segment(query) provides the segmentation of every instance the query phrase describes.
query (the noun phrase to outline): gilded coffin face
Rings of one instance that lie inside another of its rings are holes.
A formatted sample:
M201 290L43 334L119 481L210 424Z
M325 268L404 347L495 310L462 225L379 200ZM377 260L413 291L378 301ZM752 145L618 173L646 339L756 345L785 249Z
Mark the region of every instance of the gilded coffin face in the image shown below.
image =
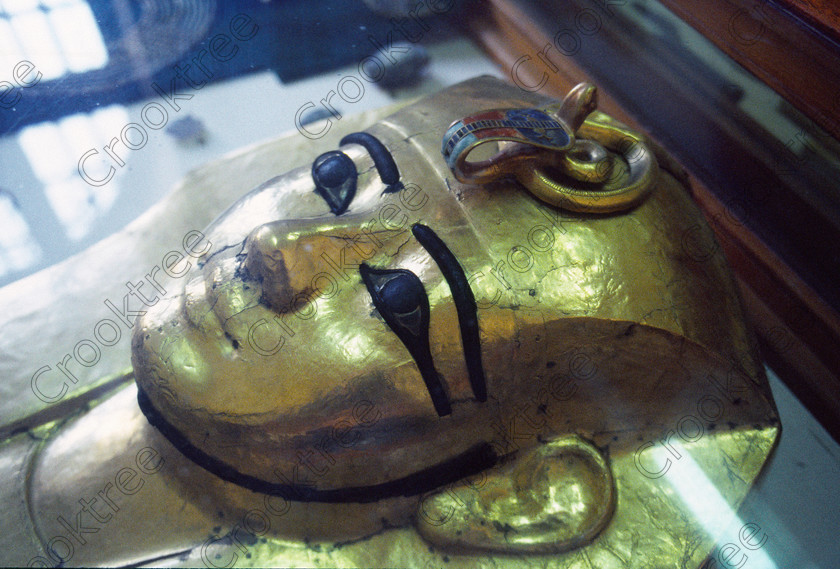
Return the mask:
M440 152L440 137L454 119L445 109L465 106L458 88L410 107L362 132L344 138L339 149L266 183L239 199L204 232L213 251L183 279L183 291L151 307L134 328L133 361L143 413L188 457L220 477L253 490L301 501L366 502L427 493L418 520L453 519L451 524L420 523L421 531L432 541L510 551L563 551L586 543L611 523L621 492L660 478L669 467L651 443L671 431L694 443L705 435L733 448L744 443L740 426L776 420L727 267L683 183L662 168L645 197L622 211L608 214L571 213L546 204L514 180L502 179L481 186L457 181ZM523 104L494 83L487 91L469 90L476 109ZM438 489L474 474L485 477L487 491L454 498ZM763 438L771 449L776 430ZM689 414L697 423L680 423ZM696 461L713 460L699 452Z

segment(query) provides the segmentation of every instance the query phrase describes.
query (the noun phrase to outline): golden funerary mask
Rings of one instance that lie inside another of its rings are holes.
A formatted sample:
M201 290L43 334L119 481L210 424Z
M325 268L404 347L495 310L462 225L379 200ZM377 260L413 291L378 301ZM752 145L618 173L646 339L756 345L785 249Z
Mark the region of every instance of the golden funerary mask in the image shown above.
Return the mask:
M181 562L220 566L229 564L367 566L698 567L706 558L772 451L780 429L772 398L728 268L678 166L645 137L595 110L595 88L579 85L561 104L547 101L485 76L450 87L342 139L338 147L242 196L203 232L213 249L179 279L180 289L147 308L134 327L132 359L142 417L126 394L104 402L47 446L47 457L63 437L85 438L106 415L126 417L123 438L156 449L167 464L149 482L159 489L149 500L183 527L146 528L146 541L129 546L159 555L188 550Z
M216 251L187 276L182 294L153 307L134 330L133 359L142 411L184 454L217 476L255 491L300 501L365 502L437 492L424 500L419 530L432 542L500 552L558 553L582 546L631 513L615 511L635 493L652 491L674 457L656 455L658 441L706 469L720 470L709 458L722 446L753 454L743 478L751 480L774 442L776 419L728 271L721 258L692 259L697 239L714 242L675 167L640 136L595 110L595 88L581 84L560 104L522 109L513 90L485 79L455 87L342 139L340 149L320 155L311 164L271 180L242 198L205 231ZM486 480L485 489L441 493L440 488L476 474ZM748 392L729 402L716 386L734 384ZM457 121L465 100L473 112ZM366 427L350 431L354 420Z

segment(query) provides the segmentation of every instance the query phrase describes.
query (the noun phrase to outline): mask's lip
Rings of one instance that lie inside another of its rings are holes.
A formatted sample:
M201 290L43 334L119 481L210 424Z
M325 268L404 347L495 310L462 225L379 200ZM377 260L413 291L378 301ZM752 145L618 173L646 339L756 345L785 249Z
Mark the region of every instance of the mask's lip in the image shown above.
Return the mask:
M138 383L138 405L147 419L178 451L198 465L221 479L256 492L280 496L288 500L304 502L367 503L390 498L416 496L479 473L496 465L501 460L491 444L485 442L477 444L457 456L401 478L377 484L364 486L352 486L335 489L318 489L309 485L274 483L240 472L233 466L208 454L194 445L156 409L142 387Z

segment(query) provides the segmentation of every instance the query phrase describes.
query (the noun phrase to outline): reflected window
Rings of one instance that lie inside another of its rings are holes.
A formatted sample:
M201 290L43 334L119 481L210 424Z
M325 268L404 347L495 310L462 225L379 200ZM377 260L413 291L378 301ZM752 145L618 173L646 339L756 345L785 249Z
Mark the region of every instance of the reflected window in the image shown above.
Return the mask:
M85 237L93 227L96 220L109 211L118 195L119 189L116 178L101 186L93 186L84 181L79 174L78 167L79 158L88 150L94 148L102 149L107 144L111 134L130 121L125 108L117 104L89 114L75 114L54 122L45 122L23 128L18 135L18 141L31 166L33 173L43 185L45 195L69 238L74 241Z
M27 223L21 214L16 201L13 195L4 190L0 189L0 225L3 229L0 233L0 277L26 269L38 262L42 255L42 251L33 238Z
M11 69L19 62L25 60L32 62L43 75L44 80L55 79L67 74L83 72L104 67L108 61L108 54L98 25L88 2L80 0L0 0L0 69Z

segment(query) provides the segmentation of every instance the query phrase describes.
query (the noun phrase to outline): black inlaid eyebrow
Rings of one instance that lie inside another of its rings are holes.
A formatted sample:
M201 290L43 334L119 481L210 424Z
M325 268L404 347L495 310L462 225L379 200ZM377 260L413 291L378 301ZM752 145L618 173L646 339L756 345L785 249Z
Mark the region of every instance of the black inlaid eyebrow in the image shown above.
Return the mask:
M451 290L458 316L466 364L473 393L478 401L483 402L487 400L486 380L482 362L476 302L465 274L453 253L431 228L418 223L412 226L412 232L419 242L429 253L439 266Z
M403 269L390 269L384 270L374 269L363 263L360 266L360 273L378 311L388 325L404 344L415 361L432 399L435 409L439 416L450 415L451 405L438 372L435 368L430 350L429 333L430 310L428 297L420 279L413 272Z
M343 145L353 143L363 146L368 152L373 160L375 166L382 182L388 185L384 193L392 193L400 190L404 187L399 181L400 177L400 173L391 153L384 144L371 134L364 132L355 132L347 135L341 139L340 144Z

